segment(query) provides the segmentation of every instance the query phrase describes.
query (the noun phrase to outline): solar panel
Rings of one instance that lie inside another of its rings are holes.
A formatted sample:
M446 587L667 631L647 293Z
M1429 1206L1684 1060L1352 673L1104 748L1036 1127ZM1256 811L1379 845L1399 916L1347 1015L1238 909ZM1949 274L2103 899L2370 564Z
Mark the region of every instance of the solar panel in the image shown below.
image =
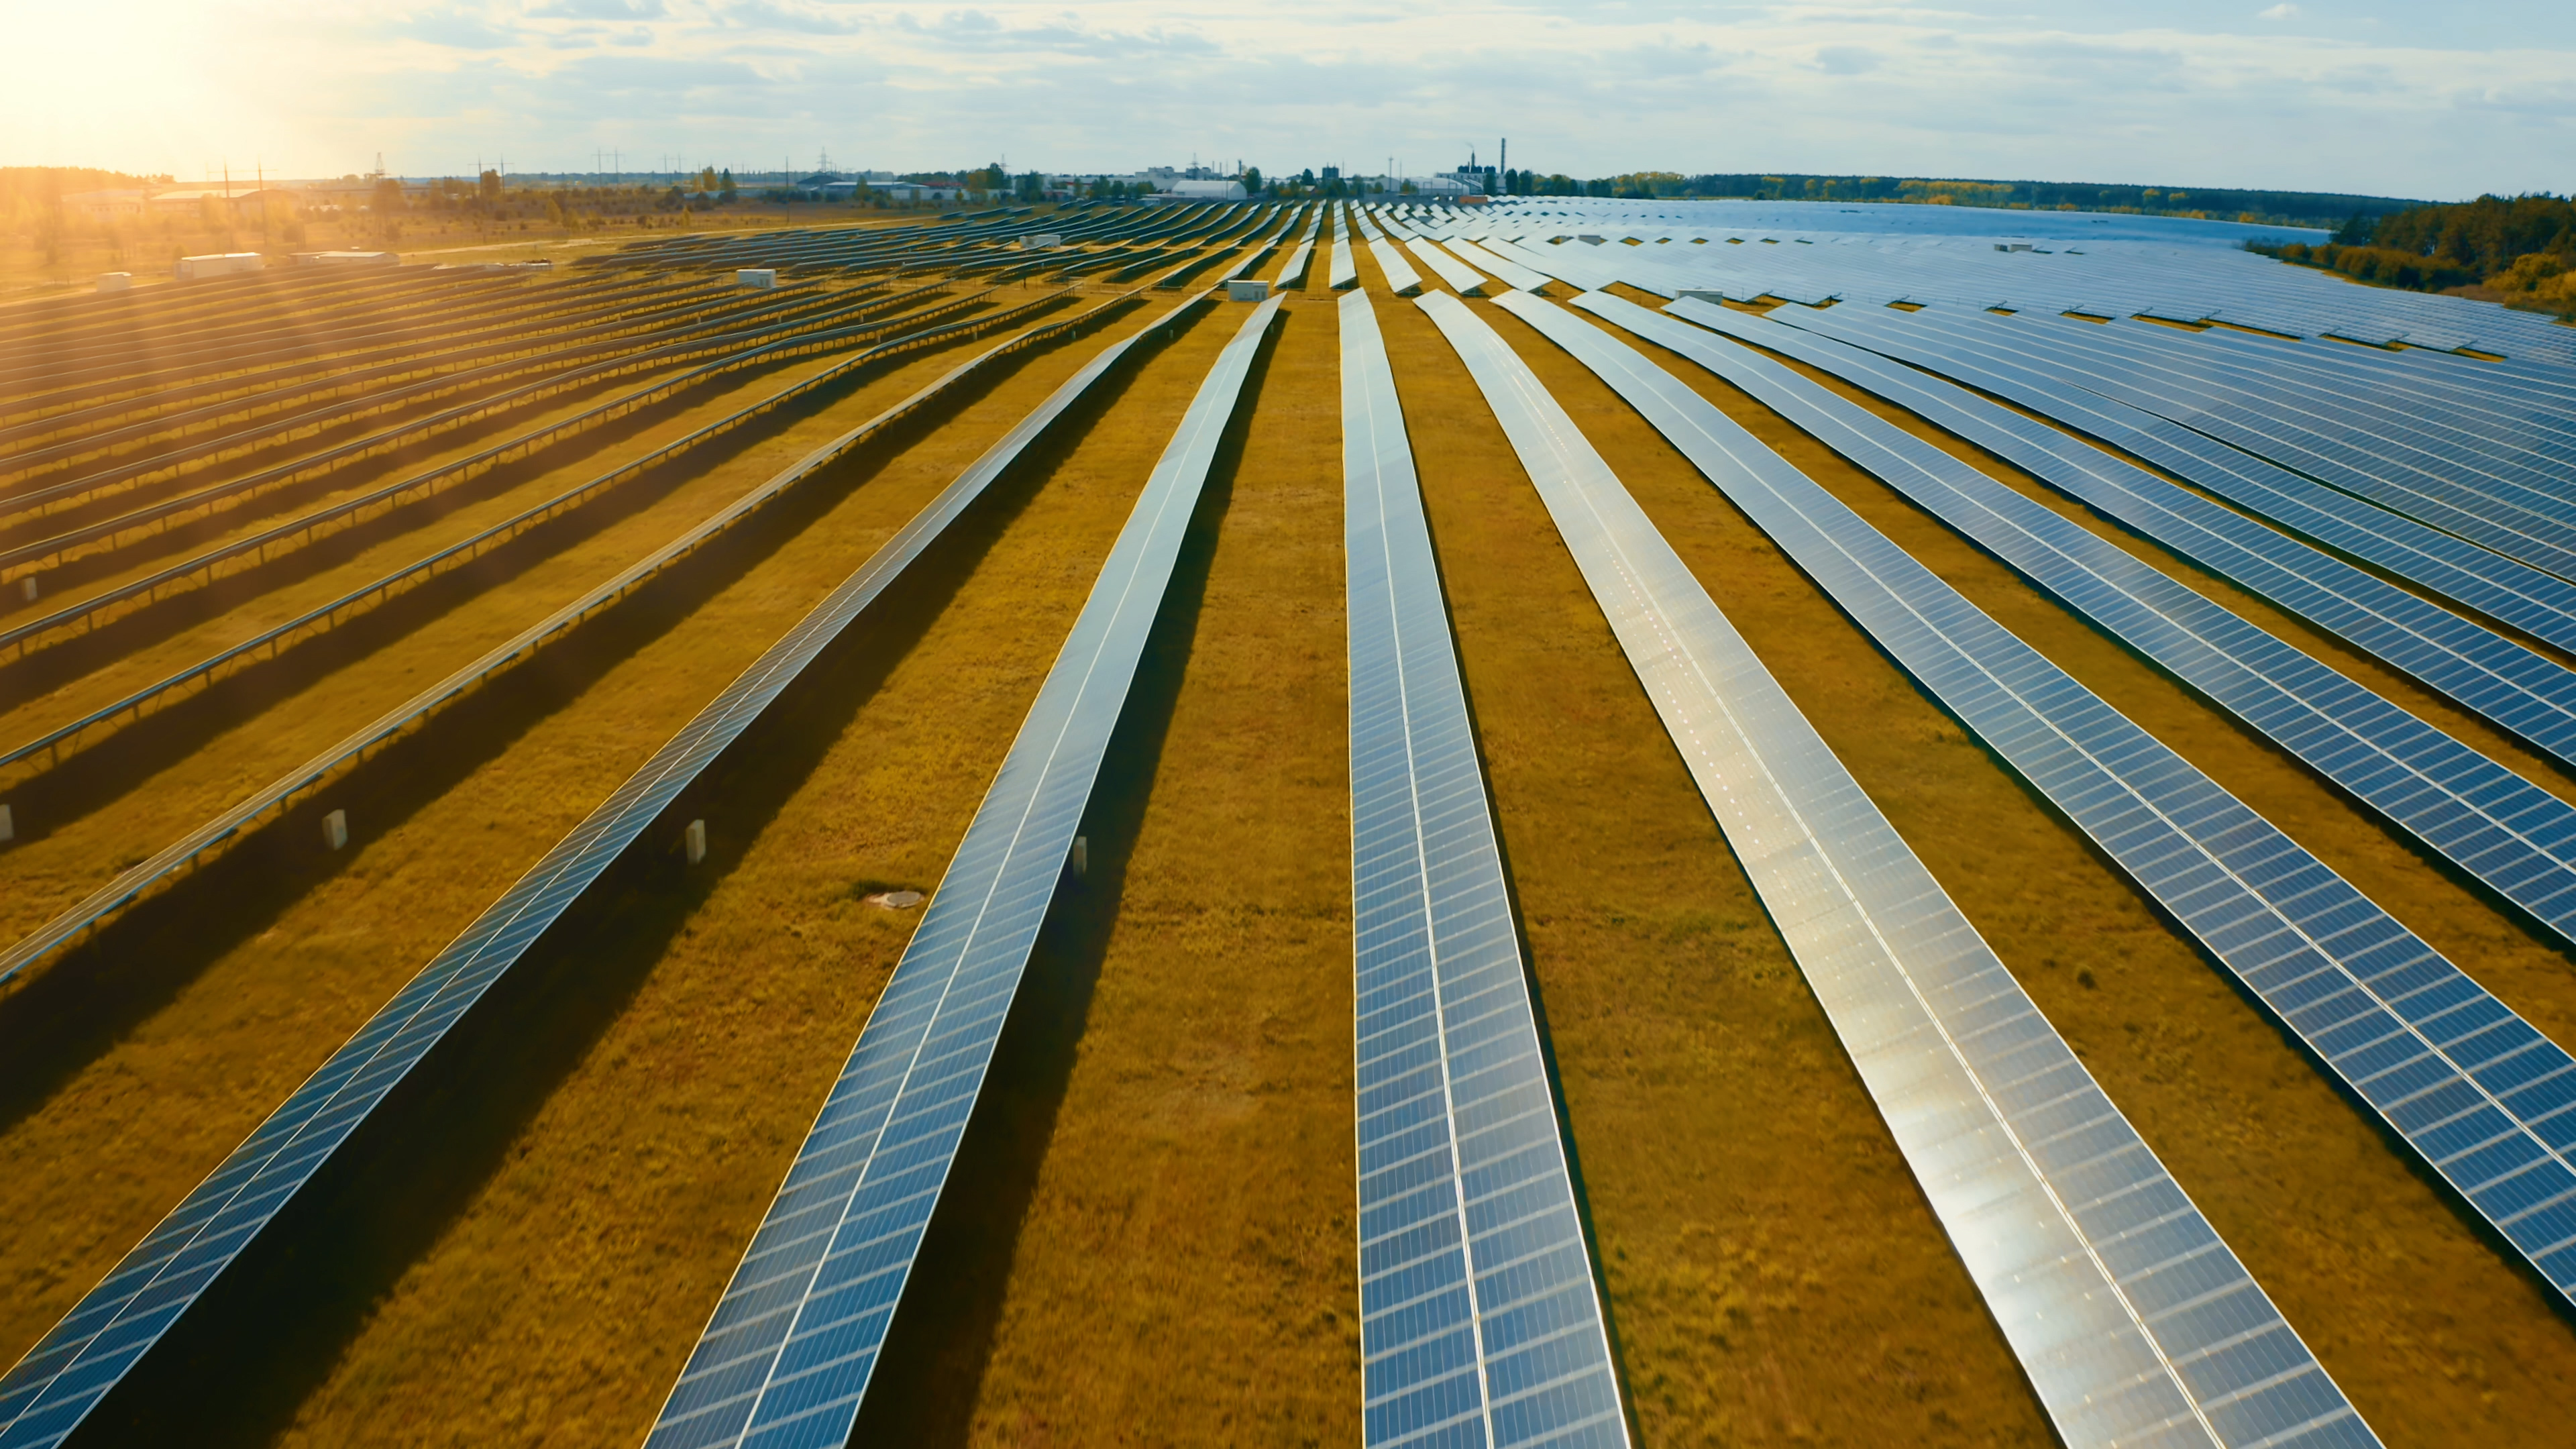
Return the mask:
M291 803L506 668L512 668L772 501L816 470L995 359L1082 325L1082 317L1029 331L970 360L877 417L840 437L624 570L192 830L186 836L139 862L0 953L0 984L113 916L143 895L193 867L201 858L281 812ZM1043 297L1026 305L897 338L850 359L809 381L840 374L862 362L1006 323L1051 303Z
M1340 302L1349 620L1355 984L1364 1439L1369 1446L1469 1443L1625 1446L1627 1439L1604 1324L1549 1080L1399 401L1369 297L1355 292Z
M1460 294L1469 296L1482 295L1487 279L1444 250L1433 240L1419 236L1406 240L1405 246L1449 286Z
M643 830L1031 444L1134 345L1195 303L1189 303L1105 350L973 464L725 690L415 977L279 1108L0 1381L0 1447L46 1449L60 1443L248 1247L401 1081ZM876 428L873 422L809 455L780 476L801 477Z
M1422 279L1406 260L1398 245L1380 236L1368 236L1365 243L1386 275L1391 291L1400 296L1414 295L1421 290Z
M2166 668L2561 936L2576 941L2576 808L2138 558L1952 456L1750 349L1690 339L1686 356L1727 378L2006 562L2115 637ZM1736 336L1752 331L1739 315L1685 300L1668 310Z
M1444 240L1443 245L1471 265L1482 269L1509 287L1534 291L1544 286L1549 278L1472 241L1453 236Z
M1335 236L1331 244L1329 285L1332 290L1345 290L1358 285L1358 274L1351 244L1352 226L1350 207L1343 205L1338 219Z
M1845 216L1811 205L1689 201L1648 214L1636 204L1588 198L1546 208L1505 197L1459 227L1468 237L1556 232L1704 241L1713 245L1586 248L1596 258L1566 269L1605 268L1599 277L1570 275L1537 263L1538 269L1588 288L1619 281L1670 297L1688 290L1722 290L1728 296L1933 302L1962 307L2006 306L2032 313L2080 310L2099 316L2149 315L2189 322L2207 318L2304 338L2328 334L2440 347L2469 344L2563 376L2576 355L2576 337L2534 315L2458 298L2347 286L2321 272L2214 246L2173 244L2152 235L2168 222L2137 223L2149 233L2097 233L2016 243L1966 234L1979 227L2087 227L2115 219L2074 222L1963 211L1934 216L1884 207ZM2500 367L2419 351L2404 355L2484 389L2506 375ZM1947 239L1903 235L1935 228L1961 233ZM2338 343L2331 350L2365 357L2374 355Z
M1856 343L1979 388L2144 459L2255 514L2567 649L2576 650L2576 585L2287 470L2149 412L2062 380L2047 366L2018 353L2009 338L1984 335L2023 324L1988 315L1983 322L1945 315L1838 310L1773 317L1799 327Z
M741 1264L659 1416L648 1449L841 1444L850 1432L1065 862L1212 461L1280 299L1273 297L1252 311L1210 371L1145 486L1022 727Z
M1649 418L1917 681L2088 836L2307 1047L2333 1079L2368 1107L2566 1298L2576 1294L2576 1061L2262 817L2000 626L1831 495L1686 389ZM1668 348L1691 343L1691 327L1643 308L1589 308Z
M1326 208L1318 205L1309 212L1306 226L1294 251L1280 275L1279 286L1284 289L1304 287L1317 235L1326 215Z
M2576 502L2542 487L2478 476L2463 464L2417 466L2377 445L2303 424L2292 406L2251 406L2172 373L2155 354L2106 328L2071 323L2014 335L2030 354L2058 366L2066 379L2495 550L2563 578L2576 579Z
M1537 378L1484 323L1452 298L1423 300L1477 378L1712 811L1834 1026L2059 1432L2069 1445L2377 1442L2321 1366L1914 853L1880 813ZM1500 305L1546 332L1634 399L1687 390L1596 330L1538 299L1515 292Z
M1850 381L2011 462L2071 496L2356 646L2569 763L2576 764L2576 673L2429 601L2030 418L1918 370L1764 317L1718 312L1712 326ZM1711 314L1694 307L1693 321Z

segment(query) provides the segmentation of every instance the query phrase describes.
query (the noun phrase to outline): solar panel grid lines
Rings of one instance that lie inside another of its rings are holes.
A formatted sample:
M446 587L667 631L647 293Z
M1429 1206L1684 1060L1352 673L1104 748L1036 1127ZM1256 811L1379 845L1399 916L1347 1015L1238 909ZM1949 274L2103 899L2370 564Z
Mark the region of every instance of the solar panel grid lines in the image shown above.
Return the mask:
M1349 208L1344 205L1331 245L1328 288L1337 291L1346 290L1356 286L1359 279L1352 242L1352 224Z
M2514 436L2527 438L2564 461L2569 444L2576 443L2576 426L2563 411L2576 396L2529 389L2523 379L2485 367L2447 366L2438 372L2380 363L2379 358L2408 356L2347 348L2324 351L2310 344L2222 328L2171 337L2178 357L2195 357L2222 369L2255 369L2266 378L2352 394L2354 382L2368 382L2368 402L2435 426L2459 423L2481 440L2488 425L2500 425Z
M2058 379L2049 368L2014 351L2008 337L1979 336L1985 325L1932 313L1902 314L1876 309L1837 308L1821 313L1769 314L1772 319L1862 346L2002 397L2078 432L2122 449L2285 529L2355 557L2558 646L2576 651L2576 584L2283 468L2124 402ZM1990 319L1997 329L2014 325L2003 319Z
M2337 366L2375 377L2395 377L2465 392L2495 402L2526 406L2576 403L2576 372L2563 365L2507 358L2483 361L2476 368L2461 368L2448 358L2411 351L2392 352L2372 351L2336 359ZM2219 328L2206 336L2210 342L2253 349L2302 345L2294 340Z
M2385 464L2369 452L2302 429L2284 417L2244 407L2211 407L2182 383L2155 368L2151 355L2129 352L2124 340L2091 339L2078 332L2039 329L2015 338L2027 354L2062 371L2070 382L2152 413L2260 457L2567 579L2576 579L2576 505L2456 477Z
M231 538L171 565L81 598L35 619L0 630L0 647L22 656L53 636L80 637L106 621L188 590L177 587L193 577L211 583L217 566L247 556L262 562L325 536L324 527L416 502L489 469L671 397L692 387L765 362L834 351L890 330L879 323L807 333L753 346L664 378L395 481L345 495L287 521ZM913 333L875 347L755 406L737 411L659 453L668 456L840 378L856 367L918 345L923 334ZM976 319L977 328L1013 319L1068 295L1062 292ZM915 315L934 319L952 310L943 306ZM607 477L623 477L644 465L638 462ZM278 475L284 480L303 464L293 464Z
M1277 286L1282 289L1304 289L1316 243L1310 238L1298 243L1281 272Z
M392 739L416 727L443 706L614 603L803 480L994 361L1086 324L1092 313L1027 330L958 365L884 412L824 445L673 540L298 767L134 866L0 953L0 985L78 937L222 845ZM884 349L914 346L991 324L972 319L891 342Z
M1625 1445L1628 1435L1555 1109L1401 409L1369 296L1353 292L1340 302L1349 618L1358 1181L1365 1442L1373 1446L1449 1443Z
M1410 296L1421 292L1422 278L1405 259L1399 244L1379 235L1369 235L1365 243L1384 273L1390 290L1399 296ZM1363 222L1364 230L1374 231Z
M2555 492L2551 461L2509 444L2494 426L2463 430L2446 420L2401 417L2378 397L2355 402L2347 389L2333 391L2305 386L2268 371L2241 369L2205 348L2181 353L2152 334L2170 329L2099 327L2066 319L2034 319L2033 337L2055 348L2115 365L2132 387L2157 394L2167 415L2203 431L2223 428L2360 473L2397 482L2429 480L2466 505L2565 548L2576 534L2576 506Z
M89 544L112 548L164 532L189 516L204 517L278 487L304 481L458 427L592 383L658 366L724 354L802 333L819 338L824 329L807 323L705 335L665 346L630 351L493 394L480 395L429 415L406 418L389 428L262 469L149 503L122 514L74 526L50 536L0 549L0 570L51 559L56 566ZM119 466L16 496L9 503L35 502L78 494L117 492L148 478L163 462L155 458L140 470ZM932 320L978 305L980 294L900 318L839 331L846 337ZM164 457L211 460L234 450L219 440L201 440ZM361 400L355 410L337 413L325 406L326 422L372 416L382 405ZM264 430L259 447L292 439L292 432ZM427 385L442 388L458 380L447 376Z
M2446 456L2457 450L2511 469L2565 462L2576 439L2564 418L2552 417L2547 410L2511 406L2489 393L2381 371L2367 391L2352 386L2360 378L2374 374L2326 355L2259 356L2208 342L2211 332L2228 337L2228 328L2190 334L2166 328L2123 328L2115 334L2123 343L2158 357L2175 370L2250 397L2293 402L2357 436L2384 436L2411 451ZM2041 325L2084 325L2070 319L2042 318ZM2372 354L2346 347L2358 359Z
M2081 829L2313 1053L2325 1072L2397 1135L2564 1298L2576 1293L2576 1061L2278 829L2000 626L1849 509L1686 388L1630 397L1690 459L1928 691ZM1692 341L1681 321L1625 305L1597 310L1608 321L1669 348Z
M1856 384L2032 473L2046 483L2355 645L2570 764L2576 764L2576 673L2459 615L2080 441L1948 382L1823 334L1692 303L1682 313L1739 339L1766 346Z
M60 372L45 377L50 393L19 396L0 406L0 414L22 419L0 427L0 449L23 443L106 451L120 440L140 440L158 432L184 433L234 423L374 382L396 381L458 369L480 358L545 347L569 335L584 335L657 299L663 288L563 288L541 293L423 300L417 319L402 309L355 330L338 346L332 336L249 352L237 345L214 348L199 367L132 357L141 340L120 347L104 381L91 388L63 386ZM493 304L463 321L452 310L460 299ZM11 454L5 468L13 473L38 455L28 450Z
M1617 279L1618 269L1591 256L1597 249L1578 242L1559 245L1488 239L1481 243L1488 250L1546 276L1586 290L1607 286Z
M2136 237L2093 237L2004 254L1979 237L1924 238L1904 218L1879 211L1867 221L1844 220L1817 207L1760 209L1737 203L1693 203L1671 216L1649 217L1621 204L1591 201L1552 211L1503 202L1462 228L1471 238L1535 228L1648 241L1604 256L1613 274L1579 283L1596 287L1616 279L1669 296L1680 290L1722 290L1729 296L1775 295L1812 303L1831 297L1877 303L1897 300L2109 316L2152 315L2190 323L2209 318L2296 336L2336 334L2372 343L2397 339L2428 347L2475 346L2535 366L2560 366L2576 357L2576 340L2534 317L2456 298L2352 288L2312 271L2207 246L2177 246ZM2025 220L1997 215L1991 224L2018 231ZM1694 224L1699 219L1746 218L1743 226ZM1970 219L1964 214L1928 224L1952 228ZM1693 250L1659 240L1716 242ZM1880 227L1878 232L1838 231L1838 227Z
M1759 399L2219 704L2561 937L2576 941L2576 808L2127 552L1751 349L1683 338L1678 350ZM1685 301L1669 309L1735 336L1753 331L1732 313Z
M1253 309L1210 371L1149 479L949 868L648 1440L651 1449L840 1444L850 1431L1064 864L1220 440L1280 303L1276 297Z
M515 305L491 318L376 330L365 351L289 345L260 349L208 347L195 368L169 362L154 373L124 355L94 370L101 381L85 393L101 400L68 413L58 411L0 432L32 440L0 455L0 471L14 482L34 473L57 471L101 456L133 452L163 438L256 427L260 418L346 396L368 384L417 390L445 377L508 375L499 362L531 353L596 352L602 342L670 330L678 319L708 314L673 302L637 316L634 299L583 305L588 299L556 296L543 309ZM62 399L77 398L85 390L69 387L77 375L55 369L37 376ZM731 312L730 320L761 316L761 310Z
M1523 290L1537 291L1547 283L1547 277L1476 242L1454 235L1443 240L1442 244L1471 266L1482 269L1507 286Z
M2278 357L2228 345L2204 343L2200 346L2223 352L2235 363L2260 370L2268 376L2350 393L2366 392L2373 402L2385 408L2395 424L2446 447L2472 445L2455 441L2462 430L2479 438L2475 449L2515 463L2545 479L2564 477L2576 462L2576 398L2507 398L2492 390L2451 386L2446 380L2365 368L2323 367L2312 359ZM2214 329L2203 336L2243 336Z
M2060 1432L2070 1444L2376 1442L2305 1347L1914 854L1882 816L1536 378L1492 331L1454 303L1436 311L1499 415L1671 736ZM1500 305L1597 362L1608 339L1535 298L1508 296Z
M1234 265L1216 279L1218 285L1246 276L1270 256L1294 225L1295 209L1287 208L1278 213L1279 227L1265 236L1257 226L1253 236L1243 244L1241 255Z
M744 672L413 979L134 1250L0 1384L0 1447L32 1449L58 1444L267 1226L382 1100L693 779L732 742L1051 425L1136 344L1199 302L1193 300L1107 348L981 456ZM828 445L789 470L798 474L837 453Z
M1417 236L1406 240L1403 245L1433 271L1443 282L1462 295L1473 296L1482 295L1487 279L1445 250L1435 241Z

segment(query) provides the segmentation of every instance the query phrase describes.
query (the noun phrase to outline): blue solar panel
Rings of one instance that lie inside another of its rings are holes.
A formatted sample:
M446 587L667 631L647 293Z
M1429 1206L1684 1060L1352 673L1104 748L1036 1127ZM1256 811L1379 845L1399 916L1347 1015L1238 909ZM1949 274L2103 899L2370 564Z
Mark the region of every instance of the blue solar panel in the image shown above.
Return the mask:
M2576 578L2576 500L2566 497L2563 478L2500 477L2477 470L2460 458L2428 457L2422 447L2399 447L2351 426L2309 414L2295 401L2274 399L2257 406L2231 390L2175 372L2155 352L2128 336L2146 328L2111 329L2068 321L2012 334L2034 360L2046 360L2068 381L2158 415L2564 578Z
M1445 298L1425 302L1477 377L1695 779L2067 1444L2375 1444L2376 1440L2309 1351L1902 838L1891 827L1524 363L1464 305ZM1684 421L1679 406L1709 407L1672 378L1551 304L1517 293L1500 304L1558 341L1637 404L1687 452L1707 434Z
M848 1437L1049 905L1224 429L1280 302L1275 297L1253 310L1210 372L1144 488L1013 745L732 1281L660 1414L649 1448L837 1446Z
M1362 1341L1367 1445L1626 1445L1627 1439L1599 1301L1564 1149L1400 405L1369 296L1352 292L1340 301L1348 578Z
M2576 808L2071 521L1767 357L1702 335L1673 343L2003 559L2097 624L2192 685L2563 937L2576 939ZM1732 335L1798 338L1794 330L1686 300L1669 309ZM2528 693L2490 706L2509 718L2528 719L2537 700ZM2481 698L2508 695L2511 686L2492 679L2470 690ZM1604 297L1587 308L1614 316L1633 305Z
M2572 1304L2576 1295L2576 1061L2287 836L2001 627L1857 515L1701 400L1680 398L1668 437L1927 690L2072 820L2388 1124ZM1666 348L1713 345L1681 322L1637 308L1615 316ZM2431 1135L2447 1127L2477 1140L2467 1152Z
M397 1085L679 793L777 697L1008 465L1134 344L1133 337L1112 345L985 454L736 680L396 995L181 1203L0 1382L0 1447L46 1449L61 1442L261 1233ZM817 450L762 486L771 491L809 474L917 403L917 397ZM972 361L932 385L933 392L977 368Z
M1861 386L1988 450L2130 527L2341 637L2567 762L2576 764L2576 673L2467 619L2041 423L1943 381L1849 345L1776 322L1691 303L1676 304L1675 312L1797 359Z
M2316 482L2151 413L2063 380L2057 369L2018 352L2011 329L2025 324L1986 313L1899 312L1889 309L1775 310L1773 319L1868 347L2007 399L2054 421L2117 446L2286 528L2528 632L2563 649L2576 650L2576 585L2362 499Z

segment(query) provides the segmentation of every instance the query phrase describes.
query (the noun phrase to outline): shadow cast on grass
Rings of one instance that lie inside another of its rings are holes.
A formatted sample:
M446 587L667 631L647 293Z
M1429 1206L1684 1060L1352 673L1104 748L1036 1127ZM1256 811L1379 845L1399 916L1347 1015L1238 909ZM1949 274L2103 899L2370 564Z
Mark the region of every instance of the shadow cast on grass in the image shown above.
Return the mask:
M225 731L249 721L337 671L387 648L465 604L652 506L680 486L847 398L878 376L872 371L777 412L640 475L592 501L537 524L472 561L418 584L324 632L307 636L161 708L10 790L22 841L37 839L128 794ZM304 575L270 577L264 566L231 576L165 604L124 616L76 643L97 638L122 651L151 641L115 638L130 621L166 636ZM335 548L381 518L280 558L281 567ZM433 506L475 491L480 479L422 505ZM28 659L31 668L44 668L65 649L49 649ZM387 514L405 529L427 520ZM360 538L345 551L353 553L374 541ZM320 559L306 573L339 559Z
M1063 1106L1149 798L1193 648L1221 525L1230 503L1252 410L1286 319L1281 320L1256 358L1213 462L1079 827L1088 840L1088 876L1057 894L1047 913L975 1107L889 1331L850 1440L852 1444L965 1445L972 1437L972 1417L991 1359L1021 1237Z
M424 728L402 737L162 892L140 903L0 1000L0 1131L33 1112L66 1080L172 1001L212 963L258 933L351 858L320 846L322 816L344 808L353 835L382 834L443 795L627 659L653 642L857 490L921 434L938 426L1015 370L1005 366L889 429L874 444L792 491L527 661L459 700Z
M506 435L524 428L530 412L514 407L492 417L488 433L469 423L377 453L370 458L208 505L187 500L200 491L227 486L228 476L245 477L391 429L405 427L446 411L507 392L519 383L506 381L487 390L401 406L374 416L334 422L290 440L306 446L290 455L288 443L273 443L201 468L46 515L41 528L12 529L11 545L32 543L80 528L130 518L118 532L132 541L81 553L64 559L42 576L47 593L58 593L217 541L253 521L310 506L356 487L370 465L388 473L415 468L485 437ZM579 384L529 408L593 405L637 379L617 376ZM180 515L150 532L140 532L166 513ZM268 437L269 430L254 426L245 436ZM214 446L210 437L196 440L197 445Z
M795 793L891 671L915 648L996 541L1050 477L1076 437L1124 390L1116 378L990 489L686 791L439 1043L160 1344L98 1407L73 1442L251 1445L275 1441L362 1333L372 1310L472 1205L538 1112L627 1008L699 906ZM680 821L709 818L709 858L695 869L681 863Z

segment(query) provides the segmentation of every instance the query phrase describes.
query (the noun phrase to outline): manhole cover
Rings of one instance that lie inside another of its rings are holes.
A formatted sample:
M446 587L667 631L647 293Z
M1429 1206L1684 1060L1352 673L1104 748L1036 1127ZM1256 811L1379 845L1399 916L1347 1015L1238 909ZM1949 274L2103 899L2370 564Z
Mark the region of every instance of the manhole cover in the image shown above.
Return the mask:
M906 889L871 894L862 898L868 903L889 910L903 910L918 904L926 897L922 892Z

